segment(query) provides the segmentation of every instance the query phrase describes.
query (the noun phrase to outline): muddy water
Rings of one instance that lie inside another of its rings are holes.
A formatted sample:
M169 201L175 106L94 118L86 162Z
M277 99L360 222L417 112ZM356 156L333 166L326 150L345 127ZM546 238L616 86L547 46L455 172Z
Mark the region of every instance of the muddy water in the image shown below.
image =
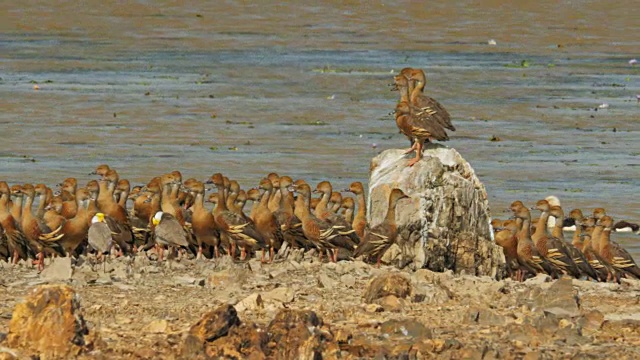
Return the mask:
M617 219L640 221L637 193L640 186L640 107L635 96L640 93L640 65L632 66L627 61L640 55L639 24L635 2L581 2L579 6L548 1L506 5L496 1L452 2L427 7L409 2L327 2L322 6L293 2L263 5L240 2L139 1L125 5L93 0L84 2L0 1L0 164L3 179L9 182L42 182L52 185L69 175L88 181L88 174L97 164L108 163L136 184L163 172L179 168L186 177L205 178L218 170L238 180L246 187L255 185L260 177L272 171L315 182L328 177L340 188L355 180L367 180L369 159L380 150L407 145L389 114L398 98L387 86L394 72L407 65L427 70L429 93L444 104L452 114L457 129L449 143L469 160L486 186L495 216L515 198L529 203L551 194L559 196L566 209L604 207ZM614 234L639 258L638 236Z

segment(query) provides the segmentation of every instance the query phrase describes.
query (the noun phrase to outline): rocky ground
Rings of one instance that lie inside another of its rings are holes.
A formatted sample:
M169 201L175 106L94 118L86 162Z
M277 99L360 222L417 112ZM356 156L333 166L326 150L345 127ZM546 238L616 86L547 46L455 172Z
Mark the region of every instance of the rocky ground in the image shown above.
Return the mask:
M41 306L29 305L18 311L16 305L24 300L38 288L48 283L67 284L79 295L79 305L72 317L78 323L72 351L79 359L268 358L374 358L385 359L440 358L455 359L640 358L640 281L624 280L622 284L606 284L566 279L554 281L542 276L520 283L424 270L407 272L388 267L376 268L362 262L319 263L315 257L294 252L286 261L262 265L257 259L241 264L224 259L217 262L189 260L158 263L139 255L134 261L126 258L113 259L103 267L81 259L73 270L68 259L58 259L41 273L27 266L10 267L2 262L0 272L0 358L24 358L35 353L38 346L24 342L28 328L30 320L10 321L30 311L41 311ZM46 295L45 304L56 303L61 295ZM55 305L55 311L63 312L63 305ZM44 322L51 316L38 315Z

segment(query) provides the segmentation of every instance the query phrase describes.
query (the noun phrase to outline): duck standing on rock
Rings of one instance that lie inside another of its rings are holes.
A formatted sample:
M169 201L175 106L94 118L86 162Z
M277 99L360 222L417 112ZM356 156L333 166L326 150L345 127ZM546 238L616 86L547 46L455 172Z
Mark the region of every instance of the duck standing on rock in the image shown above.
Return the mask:
M400 100L396 107L395 112L396 123L400 131L410 139L412 146L406 153L416 150L416 157L409 162L408 166L412 166L422 158L423 144L432 140L445 141L449 139L445 129L455 131L455 127L451 123L450 115L447 111L439 102L423 93L426 80L426 76L423 70L419 69L405 68L394 78L396 87L400 92Z

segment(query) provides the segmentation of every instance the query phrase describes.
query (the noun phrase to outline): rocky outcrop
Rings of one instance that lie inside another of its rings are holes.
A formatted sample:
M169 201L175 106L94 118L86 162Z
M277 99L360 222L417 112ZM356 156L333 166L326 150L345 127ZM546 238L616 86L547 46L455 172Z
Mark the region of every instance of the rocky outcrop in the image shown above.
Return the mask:
M8 344L13 347L22 348L28 353L41 358L65 358L76 355L83 349L88 331L81 313L79 299L72 287L64 285L45 285L38 287L29 294L24 301L16 305L9 325Z
M505 261L501 248L494 242L490 225L490 214L486 190L467 161L454 149L437 144L430 144L425 147L424 158L412 167L407 167L408 156L400 149L386 150L373 159L370 166L368 221L373 226L381 222L385 215L389 193L394 188L399 188L412 199L398 202L395 218L399 228L398 242L385 255L382 260L402 266L410 265L415 269L426 268L436 271L452 270L474 275L486 275L498 278L504 277Z

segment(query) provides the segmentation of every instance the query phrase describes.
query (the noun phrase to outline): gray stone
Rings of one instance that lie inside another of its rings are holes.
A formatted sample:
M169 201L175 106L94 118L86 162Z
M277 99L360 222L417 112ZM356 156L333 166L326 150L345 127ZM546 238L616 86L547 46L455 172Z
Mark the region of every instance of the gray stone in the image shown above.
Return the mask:
M350 274L345 274L340 277L340 281L345 285L348 287L353 288L355 287L356 280L354 276Z
M323 272L318 275L317 280L318 278L318 284L322 287L328 289L332 289L336 286L337 282L337 281L331 278L326 274Z
M294 301L295 292L292 288L286 287L280 287L272 290L268 292L263 293L262 298L266 301L270 301L270 300L279 302L284 303L289 303Z
M432 331L423 324L415 320L407 319L400 320L390 320L386 321L380 325L380 330L381 334L396 335L406 336L416 338L423 338L428 339L432 338Z
M576 317L580 315L579 302L579 298L577 292L574 290L572 285L573 281L569 278L560 278L547 289L541 291L533 296L532 303L533 307L555 315L559 317Z
M471 167L456 150L437 144L428 144L424 152L424 158L412 167L407 167L408 159L414 155L405 155L402 149L394 149L386 150L372 160L370 168L368 220L372 227L381 222L386 212L389 192L394 188L400 188L411 198L399 201L396 211L396 221L399 228L398 245L401 251L393 261L401 266L410 265L415 269L426 268L436 271L451 269L457 272L464 271L468 274L490 276L494 278L503 278L506 273L505 259L501 248L493 241L490 223L490 214L486 190Z
M71 279L73 272L71 261L71 257L58 257L53 259L51 263L45 266L44 270L40 273L41 279L51 282L56 281L65 281Z

